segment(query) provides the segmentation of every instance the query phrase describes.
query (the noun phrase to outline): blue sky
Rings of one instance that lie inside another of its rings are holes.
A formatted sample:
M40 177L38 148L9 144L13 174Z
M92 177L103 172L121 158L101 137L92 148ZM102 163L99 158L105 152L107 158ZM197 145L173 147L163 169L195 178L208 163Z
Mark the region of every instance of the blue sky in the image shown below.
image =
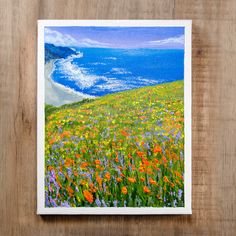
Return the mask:
M45 43L52 43L58 46L90 47L113 48L147 48L170 49L184 49L184 27L89 27L85 26L83 27L80 26L76 27L45 27Z

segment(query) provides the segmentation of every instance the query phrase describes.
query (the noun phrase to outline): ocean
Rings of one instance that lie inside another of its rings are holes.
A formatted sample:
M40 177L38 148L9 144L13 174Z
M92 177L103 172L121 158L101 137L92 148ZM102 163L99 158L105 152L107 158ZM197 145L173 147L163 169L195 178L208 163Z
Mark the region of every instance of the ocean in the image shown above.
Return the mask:
M74 48L78 53L78 55L69 56L65 59L57 59L54 63L54 69L51 74L52 81L86 95L99 96L126 90L180 80L184 80L184 50L168 50L146 49L121 49L99 48Z

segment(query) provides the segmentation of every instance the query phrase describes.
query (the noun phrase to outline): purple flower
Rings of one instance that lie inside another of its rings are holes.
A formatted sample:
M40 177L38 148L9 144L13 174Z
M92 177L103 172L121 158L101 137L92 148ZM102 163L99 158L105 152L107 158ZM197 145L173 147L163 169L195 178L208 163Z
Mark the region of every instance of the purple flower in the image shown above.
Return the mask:
M49 199L50 197L50 202L53 207L57 207L57 205L55 201L56 200L53 200L50 196Z
M90 173L86 172L85 173L84 172L85 176L91 180L92 180L92 175Z
M57 191L58 192L60 188L57 182L55 180L54 182L54 186L56 187Z
M149 143L145 143L144 146L146 149L150 150L150 147Z
M104 200L102 198L102 203L103 207L107 207L107 206Z
M72 172L71 168L67 168L67 172L69 177L71 177L72 173Z
M139 147L140 147L139 143L137 142L135 142L136 146Z
M130 166L128 167L130 172L132 172L132 167Z
M49 177L49 181L52 183L54 183L55 179L53 177Z
M66 201L65 201L61 203L61 207L70 207L69 203Z
M55 173L55 172L56 171L52 170L51 169L50 174L54 179L56 178Z
M64 177L64 174L62 172L58 172L58 174L60 177Z
M62 128L60 126L58 129L59 134L60 133L62 133Z
M103 182L103 187L105 193L106 191L106 186L105 182Z
M144 134L148 137L152 136L151 135L151 133L149 132L147 132Z
M177 203L177 202L176 198L173 202L173 206L176 207Z
M48 197L48 192L46 190L45 195L45 206L48 207L50 206L50 203Z
M178 198L181 199L183 191L180 189L178 191Z
M98 197L95 201L95 202L99 208L100 206L101 208L101 202Z
M178 141L179 140L181 136L181 132L179 131L176 136L176 141Z
M117 207L118 202L119 201L115 200L113 202L114 207Z

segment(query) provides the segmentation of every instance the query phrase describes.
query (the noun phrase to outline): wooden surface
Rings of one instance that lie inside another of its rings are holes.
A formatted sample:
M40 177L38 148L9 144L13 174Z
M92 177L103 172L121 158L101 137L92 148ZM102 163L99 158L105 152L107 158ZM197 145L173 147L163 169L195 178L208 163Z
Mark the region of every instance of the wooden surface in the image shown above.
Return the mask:
M38 235L64 235L196 235L236 235L236 0L230 0L96 0L40 0L0 0L0 152L0 236L19 235L25 236ZM37 19L193 19L193 25L193 171L193 216L51 216L41 217L36 215L36 39Z

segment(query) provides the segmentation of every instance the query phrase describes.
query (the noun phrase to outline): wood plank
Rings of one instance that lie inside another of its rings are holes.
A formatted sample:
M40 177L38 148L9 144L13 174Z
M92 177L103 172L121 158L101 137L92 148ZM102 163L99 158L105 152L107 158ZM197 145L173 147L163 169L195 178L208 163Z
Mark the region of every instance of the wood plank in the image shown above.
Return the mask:
M236 65L236 1L232 0L125 0L66 0L0 0L0 118L0 182L1 186L0 199L0 235L118 235L235 235L236 229L236 174L235 170L236 147ZM187 216L49 216L41 217L36 215L36 45L37 19L193 19L193 216Z

